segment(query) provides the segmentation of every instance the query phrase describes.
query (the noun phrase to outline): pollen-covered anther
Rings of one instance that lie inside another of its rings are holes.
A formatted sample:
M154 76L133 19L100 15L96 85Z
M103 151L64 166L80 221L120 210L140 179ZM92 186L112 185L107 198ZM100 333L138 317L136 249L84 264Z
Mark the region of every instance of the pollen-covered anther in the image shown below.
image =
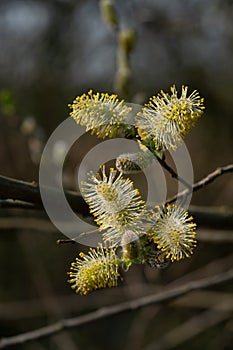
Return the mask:
M172 86L170 95L163 91L159 94L150 98L149 103L136 115L136 125L140 136L142 140L153 140L156 151L162 151L172 149L176 149L177 145L189 132L196 124L197 121L203 113L204 108L204 99L200 97L199 93L196 90L187 97L188 86L182 86L181 96L178 98L176 87Z
M85 200L89 205L92 213L95 217L95 219L101 231L106 230L103 234L103 238L112 242L119 243L122 236L127 230L135 228L138 234L142 229L142 223L139 219L140 215L142 214L145 207L145 202L142 200L138 190L133 188L133 182L129 179L124 179L121 174L117 175L117 171L111 168L108 177L105 171L105 167L102 167L102 175L98 174L94 175L90 174L88 182L83 182L82 192Z
M192 221L193 219L184 209L178 206L172 205L168 205L168 206L160 208L156 211L151 212L151 221L153 223L150 229L147 234L150 239L157 245L158 249L166 254L166 258L172 261L179 260L188 257L192 254L194 249L196 245L196 224Z
M110 95L106 93L98 93L94 94L91 89L88 93L77 97L69 106L72 110L70 114L71 116L76 122L78 124L86 127L86 131L91 131L92 134L95 134L99 137L103 138L108 137L110 138L122 135L123 130L122 127L124 123L127 124L127 120L129 112L131 111L131 107L128 107L124 102L124 100L119 101L116 94Z
M71 277L67 282L71 283L71 287L80 295L85 295L92 291L102 288L111 287L117 286L120 275L118 271L119 264L119 260L115 252L115 248L108 248L104 247L100 243L95 250L91 248L88 254L81 253L80 258L76 258L76 261L71 264L71 271L67 274Z

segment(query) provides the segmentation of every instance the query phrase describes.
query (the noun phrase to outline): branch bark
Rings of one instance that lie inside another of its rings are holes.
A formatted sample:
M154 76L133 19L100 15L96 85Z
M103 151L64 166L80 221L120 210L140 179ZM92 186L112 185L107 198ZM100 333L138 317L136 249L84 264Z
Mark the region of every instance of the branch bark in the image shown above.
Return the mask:
M21 181L14 179L2 176L0 176L0 199L5 200L2 204L3 207L7 207L7 202L8 200L9 207L13 207L13 202L10 200L16 201L16 207L23 207L27 203L32 204L34 209L43 209L43 204L41 198L39 184L35 182L29 182ZM88 206L84 200L82 196L75 192L69 191L65 191L65 195L69 203L73 210L78 212L84 215L89 215L89 210ZM55 201L58 191L56 188L47 187L46 190L51 200L54 198ZM1 203L0 201L0 207Z

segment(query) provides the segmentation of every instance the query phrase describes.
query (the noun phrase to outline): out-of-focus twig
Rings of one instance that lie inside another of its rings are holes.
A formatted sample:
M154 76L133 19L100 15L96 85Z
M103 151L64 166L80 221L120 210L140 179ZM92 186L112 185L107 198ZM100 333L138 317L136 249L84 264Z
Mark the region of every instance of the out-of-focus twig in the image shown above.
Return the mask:
M201 333L210 328L231 317L231 311L226 312L222 312L210 310L207 310L198 315L191 318L184 322L180 325L165 333L165 335L155 341L144 348L146 350L166 350L178 347L180 344L180 346L184 343Z
M29 230L36 230L42 232L59 232L53 224L47 219L29 217L23 216L25 217L19 217L15 216L17 217L0 217L0 230L6 230L18 229Z
M0 201L0 208L3 209L12 209L10 208L17 209L36 209L36 205L34 204L28 203L21 201L9 199L3 199L1 200Z
M114 30L117 36L116 69L115 84L114 88L121 96L125 98L129 98L130 92L130 79L131 75L130 58L132 52L135 46L136 40L136 33L134 29L128 28L121 28L120 19L118 14L116 10L115 1L111 0L100 0L100 9L103 20L106 24Z
M227 241L231 242L233 234L230 230L233 230L233 210L228 207L204 207L190 206L189 211L190 213L201 228L207 227L207 230L198 233L198 239L200 240L213 242L218 241ZM0 229L5 231L13 229L21 229L45 232L59 232L56 228L49 220L47 216L43 215L43 211L35 211L28 213L28 210L20 210L16 207L14 211L12 206L10 209L1 210L0 223ZM213 234L208 233L208 228L213 228ZM228 229L227 233L222 231ZM27 205L24 209L28 209ZM41 207L36 209L42 209Z
M217 244L226 242L231 243L233 243L233 231L226 231L216 230L210 229L212 230L198 230L197 235L197 240L205 242L213 243L217 243Z
M135 350L139 350L143 348L143 340L147 329L153 320L156 316L160 309L160 306L156 305L152 306L154 307L151 306L141 310L135 315L134 319L131 324L125 343L126 343L124 349L125 350L129 350L133 349Z
M210 309L218 311L229 312L233 312L233 302L232 293L228 292L217 291L205 290L195 291L190 293L175 300L170 306L179 307L195 308L202 309Z
M187 283L172 289L167 290L156 294L125 302L115 305L99 309L96 311L80 316L61 320L55 323L32 331L9 337L1 338L0 343L0 348L2 349L10 346L24 343L33 340L53 335L63 330L72 328L102 319L107 317L125 312L139 309L145 306L166 301L169 301L179 296L184 295L192 291L209 287L223 283L233 279L233 269L232 269L220 274Z
M28 236L23 233L19 237L19 241L21 245L22 252L24 252L24 256L28 264L30 276L32 280L35 289L36 289L38 296L40 296L42 301L41 304L44 313L48 318L57 317L62 318L62 313L57 300L55 299L56 294L50 279L50 276L47 270L47 266L43 262L32 265L33 258L35 261L39 261L41 255L38 249L38 243L34 240L33 236ZM52 341L54 345L58 350L62 350L65 348L72 350L78 350L77 344L75 344L72 338L70 333L66 332L62 332L53 337ZM48 299L44 298L47 294L52 296L48 303Z
M115 87L117 92L122 96L128 98L130 94L129 87L130 80L131 74L130 61L130 57L136 42L136 35L135 30L131 29L125 29L118 32L118 40L117 63L117 68L115 80Z
M129 300L132 300L131 293L127 290L131 288L129 284L124 286L118 287L122 290L119 294L119 288L112 289L110 295L108 290L103 290L101 294L91 294L88 299L82 299L82 304L76 303L77 297L76 295L59 296L55 296L62 310L66 310L68 312L74 311L83 313L87 308L92 309L99 307L103 307L103 299L104 301L104 307L112 303L112 297L117 302L122 302L122 294ZM16 300L18 301L0 303L0 308L1 312L0 317L3 320L14 319L12 320L36 317L43 315L43 310L40 305L44 303L50 303L50 297L46 297L46 302L40 299L24 300ZM169 288L173 288L193 280L203 278L210 275L214 271L219 274L231 268L233 261L233 256L232 254L210 262L193 271L187 273L180 278L178 278L171 282L165 287ZM158 290L156 285L148 283L143 283L141 280L140 285L134 283L132 289L133 287L136 292L135 298L141 298L146 294L157 293ZM206 295L207 291L194 291L173 301L171 305L175 305L179 300L183 300L196 293L201 293ZM154 314L160 309L161 305L157 305L153 310ZM223 292L217 292L223 301L224 294ZM194 302L194 297L193 299L193 307L201 306ZM209 296L209 303L214 299ZM210 291L207 293L215 293Z
M169 287L174 288L179 285L182 284L188 283L188 282L199 278L203 278L207 277L212 274L212 271L215 271L215 273L220 274L224 271L229 269L232 267L233 263L233 254L229 254L229 255L212 260L206 264L205 265L201 264L201 266L194 270L182 275L171 282L169 283Z

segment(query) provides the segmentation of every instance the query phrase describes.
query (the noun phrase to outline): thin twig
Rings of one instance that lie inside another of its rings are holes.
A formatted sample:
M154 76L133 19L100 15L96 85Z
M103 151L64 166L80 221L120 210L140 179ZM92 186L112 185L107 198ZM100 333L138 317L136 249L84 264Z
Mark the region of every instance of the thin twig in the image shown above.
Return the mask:
M3 209L3 208L6 209L36 209L36 205L34 204L29 203L21 201L9 199L4 199L0 200L0 208Z
M192 185L191 185L187 182L174 171L173 168L172 168L166 163L165 159L161 159L160 157L156 157L156 158L163 168L169 172L172 177L176 179L184 185L190 192L191 194L192 190Z
M165 156L163 155L162 157L158 156L158 154L149 147L151 146L146 146L149 151L153 153L157 160L164 169L168 171L168 172L172 177L173 178L177 179L180 182L189 190L192 191L192 185L191 185L185 180L177 174L173 168L169 166L165 160ZM137 137L132 138L135 140L137 140Z
M73 244L78 243L73 240L69 239L58 239L57 242L58 245L62 244L66 244L69 243Z
M107 317L125 312L139 309L145 306L166 301L169 301L179 296L184 295L192 291L201 289L217 285L233 279L233 268L223 273L206 278L190 282L169 290L152 295L121 303L113 306L105 307L81 316L61 320L53 324L28 332L9 337L2 338L0 341L0 348L2 349L10 346L24 343L30 341L53 335L63 330L68 329L93 322Z
M16 201L16 207L18 207L18 201L34 204L37 204L39 208L43 207L40 195L39 185L35 182L29 183L30 182L21 181L11 178L0 176L0 199L5 199L12 200ZM188 190L186 189L168 200L166 203L172 203L178 198L188 195L192 192L196 191L212 182L217 178L223 174L233 172L233 164L231 164L226 166L220 167L202 179L192 185L192 190ZM75 192L69 191L65 191L66 198L69 202L72 209L86 216L88 212L88 207L82 196ZM55 196L58 192L57 188L52 188L48 187L46 190L48 191L48 196ZM14 202L10 201L9 207L14 207Z
M200 241L212 243L216 243L216 244L228 242L229 243L233 243L233 231L231 231L225 230L227 231L215 230L212 229L208 230L202 230L197 232L197 240Z
M193 184L191 189L186 189L180 192L176 195L167 200L166 203L167 204L173 203L175 201L179 198L189 195L191 193L196 191L213 182L215 179L224 174L227 173L233 172L233 164L229 164L229 165L221 167L218 167L216 170L209 174L205 177L197 182Z
M232 293L230 292L207 290L202 290L200 291L196 291L192 292L173 301L173 303L169 305L176 308L183 308L204 309L209 309L217 311L228 312L233 312L233 302Z

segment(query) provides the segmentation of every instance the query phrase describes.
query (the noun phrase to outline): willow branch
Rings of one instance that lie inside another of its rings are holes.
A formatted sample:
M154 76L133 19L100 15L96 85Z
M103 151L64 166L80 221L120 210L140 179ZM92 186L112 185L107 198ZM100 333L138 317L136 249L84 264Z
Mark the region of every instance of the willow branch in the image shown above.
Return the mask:
M34 182L26 182L2 176L0 176L0 208L7 208L14 209L12 208L23 209L44 209L40 194L39 185ZM233 228L233 215L232 210L224 208L220 211L217 208L214 212L213 208L200 207L201 208L190 206L190 212L202 225L218 227L224 229ZM167 200L167 204L174 202L177 199L183 197L208 185L223 174L233 172L233 164L231 164L226 166L217 168L217 169L202 179L192 185L192 190L185 189L173 197ZM88 206L82 197L76 192L68 191L64 191L66 197L72 209L79 214L86 216L90 215ZM59 192L56 188L47 187L46 190L51 201L56 202L56 197Z
M0 207L11 208L26 207L25 203L29 203L34 206L34 209L43 208L43 206L40 194L39 185L35 182L29 182L21 181L14 179L8 177L0 176ZM172 203L177 199L186 196L191 193L196 191L212 183L215 179L224 174L228 173L233 172L233 164L231 164L226 166L220 167L202 179L192 185L192 189L190 190L186 189L180 192L176 195L168 200L166 204ZM82 196L75 192L69 191L64 191L66 197L72 209L77 212L84 215L88 215L89 213L88 207ZM47 187L46 190L48 194L48 197L55 197L58 192L56 188Z
M163 168L168 171L173 178L177 179L177 180L185 185L189 191L192 191L192 186L181 177L166 163L165 159L161 159L160 157L156 157L156 158Z
M6 207L8 203L10 208L14 206L13 202L9 200L13 200L16 201L16 207L24 206L27 202L35 206L33 208L37 209L38 208L43 209L43 204L41 199L40 190L39 184L35 182L29 182L21 181L14 179L8 177L0 176L0 199L9 201L2 202L3 206ZM81 195L71 191L64 191L66 198L73 210L78 212L83 215L89 215L89 210L88 206L84 200ZM47 187L46 189L48 198L52 201L52 200L56 201L57 196L60 192L55 188ZM22 203L17 202L19 201Z
M173 300L173 299L186 294L192 291L210 287L218 285L233 279L233 269L228 270L228 271L206 278L190 282L166 291L129 301L107 307L101 308L93 312L88 313L84 315L72 318L63 319L55 323L38 329L13 336L2 338L0 341L0 350L9 346L25 343L29 341L47 337L60 332L63 330L81 326L102 319L129 311L137 310L143 307L157 303Z
M175 201L180 198L188 195L206 186L211 183L217 178L222 175L228 173L233 172L233 164L229 164L229 165L221 167L218 167L216 170L209 174L205 177L192 185L191 188L192 189L186 189L180 192L176 195L169 199L168 200L165 204L169 204Z

